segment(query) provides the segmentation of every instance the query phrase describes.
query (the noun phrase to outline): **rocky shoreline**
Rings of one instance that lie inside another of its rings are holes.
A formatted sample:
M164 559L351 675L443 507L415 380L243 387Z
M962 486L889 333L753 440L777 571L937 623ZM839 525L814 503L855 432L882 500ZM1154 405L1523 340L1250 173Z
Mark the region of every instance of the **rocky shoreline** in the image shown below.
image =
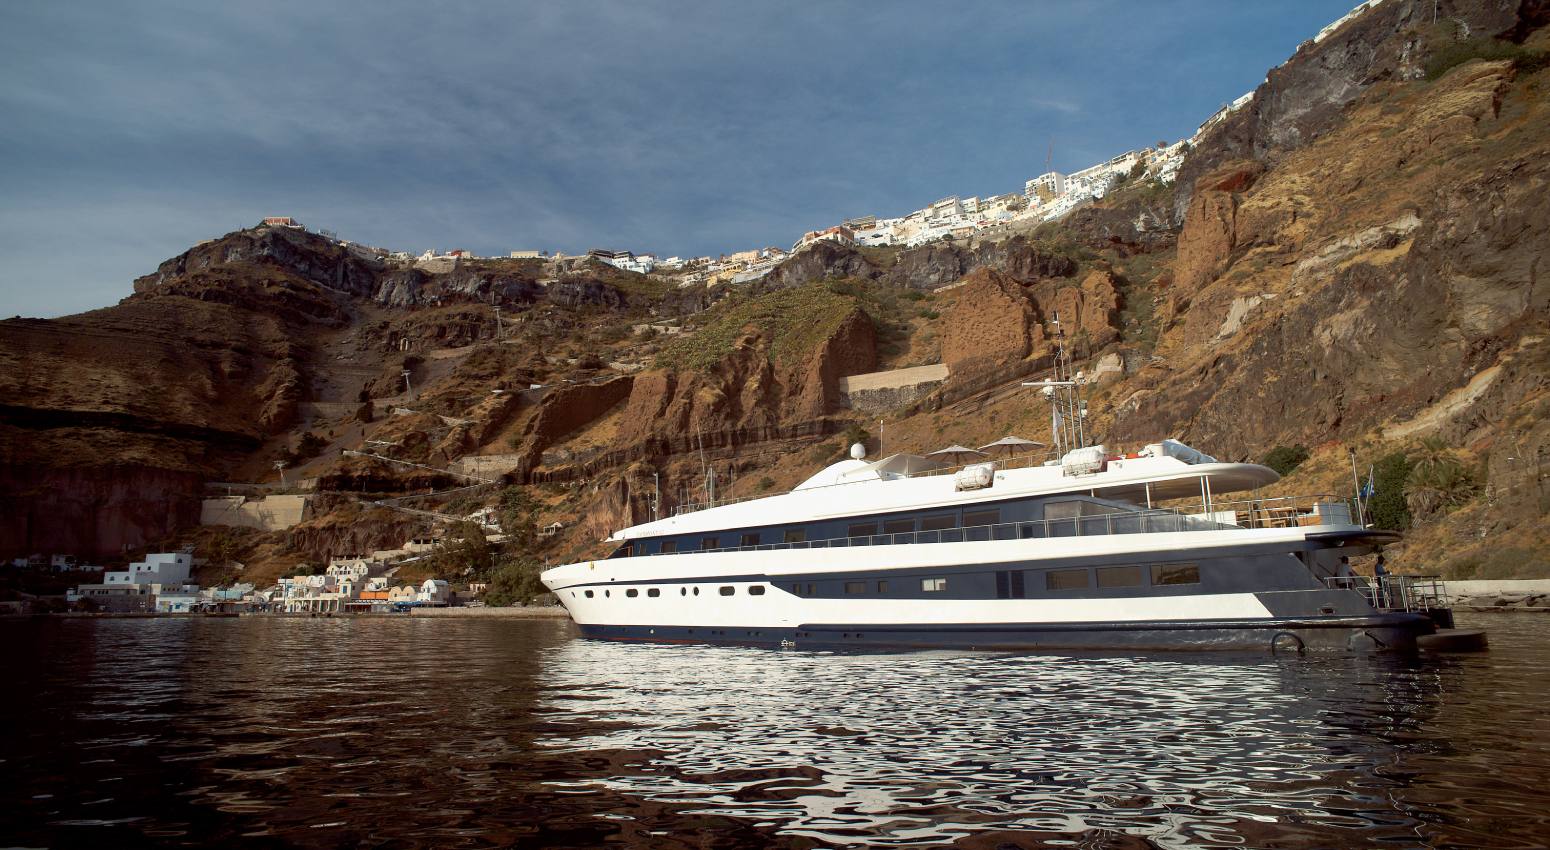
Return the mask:
M1550 613L1550 580L1501 580L1497 581L1450 581L1444 583L1455 610L1469 612L1541 612Z

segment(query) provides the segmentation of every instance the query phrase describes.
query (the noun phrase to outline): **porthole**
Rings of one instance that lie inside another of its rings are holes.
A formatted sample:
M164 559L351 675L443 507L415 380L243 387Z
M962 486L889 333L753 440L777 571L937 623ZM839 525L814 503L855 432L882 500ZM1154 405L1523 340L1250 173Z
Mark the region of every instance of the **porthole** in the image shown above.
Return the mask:
M732 586L721 586L719 589L719 595L724 596L731 596L735 594L735 588Z
M589 589L584 591L585 597L588 598L594 598L594 591Z
M626 596L630 598L634 598L638 596L638 589L631 588L626 590Z
M612 592L606 589L604 590L605 597L610 597Z
M755 585L748 588L748 594L755 596L760 596L765 594L765 587L761 585Z
M648 597L652 597L654 598L660 596L660 590L656 588L650 588L647 592Z
M700 592L700 590L697 586L693 588L693 595L698 596Z
M681 596L686 596L688 592L686 588L681 587L680 592Z

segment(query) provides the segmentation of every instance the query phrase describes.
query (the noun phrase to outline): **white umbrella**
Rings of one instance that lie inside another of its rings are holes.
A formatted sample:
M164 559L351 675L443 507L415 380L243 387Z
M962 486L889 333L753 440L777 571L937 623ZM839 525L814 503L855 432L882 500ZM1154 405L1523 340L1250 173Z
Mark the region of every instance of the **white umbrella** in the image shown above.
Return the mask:
M1009 435L991 443L980 447L981 450L1004 448L1009 456L1023 450L1046 445L1040 442L1029 440Z
M945 448L928 453L925 457L932 458L939 458L956 464L963 455L984 457L987 453L955 444Z

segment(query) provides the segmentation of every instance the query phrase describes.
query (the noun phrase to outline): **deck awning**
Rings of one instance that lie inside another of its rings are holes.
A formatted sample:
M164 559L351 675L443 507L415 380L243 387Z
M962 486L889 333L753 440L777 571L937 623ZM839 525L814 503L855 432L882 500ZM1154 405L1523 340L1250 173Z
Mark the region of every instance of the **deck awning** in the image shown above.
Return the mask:
M1215 495L1252 490L1275 483L1281 477L1269 468L1253 464L1217 463L1192 466L1172 477L1152 480L1148 482L1124 482L1091 488L1094 496L1146 504L1149 491L1152 503L1168 500L1200 497L1202 490L1201 477L1208 478L1210 491Z

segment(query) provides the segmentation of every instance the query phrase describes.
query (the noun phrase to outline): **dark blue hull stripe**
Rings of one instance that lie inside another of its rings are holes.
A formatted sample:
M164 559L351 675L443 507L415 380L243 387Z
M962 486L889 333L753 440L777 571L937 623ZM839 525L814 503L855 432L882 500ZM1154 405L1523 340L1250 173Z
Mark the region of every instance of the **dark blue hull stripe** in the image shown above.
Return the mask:
M796 627L741 627L579 625L584 636L609 640L740 644L809 647L879 647L1009 649L1299 649L1303 648L1389 650L1413 650L1416 636L1435 632L1435 623L1425 616L1413 614L1378 614L1370 616L1185 622L969 624L807 624Z

